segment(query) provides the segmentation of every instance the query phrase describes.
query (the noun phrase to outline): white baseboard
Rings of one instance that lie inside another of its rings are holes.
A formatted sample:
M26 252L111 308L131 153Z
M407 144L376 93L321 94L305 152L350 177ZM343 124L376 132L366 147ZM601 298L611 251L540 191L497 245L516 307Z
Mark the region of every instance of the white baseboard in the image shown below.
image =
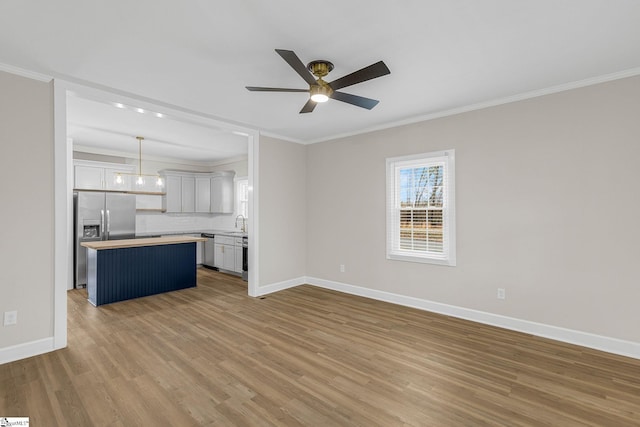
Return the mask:
M0 349L0 365L3 364L53 351L55 350L54 341L54 336L21 344Z
M313 277L306 277L306 283L315 286L328 289L410 307L455 317L547 338L633 358L640 359L640 343L613 338L524 320L435 302L347 284Z
M256 296L261 296L276 292L283 290L301 285L307 283L307 278L304 276L292 279L268 285L264 286L259 286L255 289L257 290Z

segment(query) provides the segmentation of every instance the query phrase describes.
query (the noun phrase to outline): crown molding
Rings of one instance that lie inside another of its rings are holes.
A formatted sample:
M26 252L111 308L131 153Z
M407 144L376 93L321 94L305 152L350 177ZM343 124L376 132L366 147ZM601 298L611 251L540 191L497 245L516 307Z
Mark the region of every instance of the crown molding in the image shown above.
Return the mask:
M2 71L13 74L32 79L48 83L54 80L52 76L39 73L31 71L25 69L2 63L0 63L0 71Z
M617 80L640 75L640 67L594 77L541 89L525 92L510 96L446 110L438 111L401 120L386 123L352 132L343 133L308 141L302 143L306 145L312 144L359 135L367 133L436 119L516 102L543 96Z

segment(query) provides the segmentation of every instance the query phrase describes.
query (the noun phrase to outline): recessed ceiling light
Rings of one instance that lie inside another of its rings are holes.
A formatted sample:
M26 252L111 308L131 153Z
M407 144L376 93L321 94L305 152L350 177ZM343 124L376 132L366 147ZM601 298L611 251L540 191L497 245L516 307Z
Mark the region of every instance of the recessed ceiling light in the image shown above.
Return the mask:
M118 108L123 109L125 108L124 104L120 103L114 103L114 106Z
M141 108L136 108L135 111L137 111L139 113L145 113L145 110Z
M165 116L161 113L155 113L155 116L159 118L163 118Z

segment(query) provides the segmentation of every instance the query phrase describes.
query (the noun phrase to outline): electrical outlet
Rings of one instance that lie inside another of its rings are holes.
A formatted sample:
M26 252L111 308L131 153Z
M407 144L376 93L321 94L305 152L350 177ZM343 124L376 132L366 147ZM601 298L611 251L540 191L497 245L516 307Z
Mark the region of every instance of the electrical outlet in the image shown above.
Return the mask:
M498 288L497 291L497 298L502 300L506 299L505 289L503 288Z
M345 266L344 264L340 264L340 272L343 273L346 271Z
M17 311L7 311L9 312L4 312L4 326L14 325L17 324Z

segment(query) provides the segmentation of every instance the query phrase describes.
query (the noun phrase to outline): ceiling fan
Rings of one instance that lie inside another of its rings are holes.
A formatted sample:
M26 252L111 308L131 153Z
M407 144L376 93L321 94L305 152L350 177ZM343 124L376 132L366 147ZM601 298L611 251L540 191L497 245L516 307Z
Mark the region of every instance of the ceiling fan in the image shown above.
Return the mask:
M338 91L339 89L386 75L391 73L388 67L381 61L330 82L322 80L334 67L331 62L324 60L313 60L306 67L293 51L280 49L275 50L309 85L309 89L278 88L246 86L249 91L282 92L310 92L310 98L299 113L309 113L313 111L318 102L325 102L330 98L370 110L378 104L378 100L363 97Z

